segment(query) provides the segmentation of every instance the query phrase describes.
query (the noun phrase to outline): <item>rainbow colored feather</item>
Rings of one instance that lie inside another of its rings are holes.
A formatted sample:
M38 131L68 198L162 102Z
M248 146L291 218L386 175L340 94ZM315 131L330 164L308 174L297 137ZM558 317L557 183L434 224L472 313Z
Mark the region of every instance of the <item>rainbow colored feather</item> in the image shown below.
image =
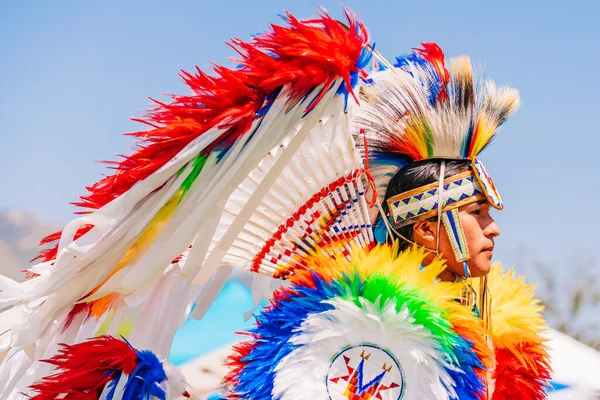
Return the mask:
M257 319L257 326L249 332L250 340L237 346L236 353L229 360L232 370L226 381L234 398L325 398L332 395L324 385L330 361L335 354L346 346L368 343L390 352L398 359L402 369L420 375L418 380L407 375L404 389L408 398L446 398L477 399L484 394L484 372L489 366L491 353L484 340L481 322L455 300L461 288L461 284L436 282L436 277L445 267L439 259L420 272L419 267L425 255L421 250L405 252L396 257L397 248L377 247L370 251L354 249L350 261L340 252L334 259L323 253L307 260L308 271L300 270L289 277L290 286L275 293L270 305ZM401 347L402 342L410 344L412 351ZM460 335L453 327L460 326ZM325 320L332 322L326 326Z
M225 381L230 398L279 398L283 399L316 398L347 399L394 398L401 393L408 398L449 399L487 399L489 389L495 387L491 399L524 398L545 399L545 384L549 380L548 357L541 336L544 327L536 303L531 300L531 289L499 267L494 267L491 289L494 311L493 351L482 322L475 314L456 301L464 284L440 282L435 278L446 268L442 260L436 260L424 268L420 267L425 255L421 250L409 250L398 255L396 247L378 246L370 251L354 249L350 261L341 252L335 257L322 253L306 259L308 270L298 270L288 278L291 285L276 292L267 308L257 318L257 326L246 334L251 338L238 345L229 360L231 370ZM370 375L363 370L369 361L364 357L359 363L346 356L347 375L340 380L340 375L331 373L336 355L359 346L368 353L378 348L391 356L385 364L387 373L395 358L401 372L394 381L380 382L378 387L359 383L384 376ZM356 368L360 368L360 375L352 375ZM343 391L334 392L341 382ZM402 343L410 343L409 348L403 348Z

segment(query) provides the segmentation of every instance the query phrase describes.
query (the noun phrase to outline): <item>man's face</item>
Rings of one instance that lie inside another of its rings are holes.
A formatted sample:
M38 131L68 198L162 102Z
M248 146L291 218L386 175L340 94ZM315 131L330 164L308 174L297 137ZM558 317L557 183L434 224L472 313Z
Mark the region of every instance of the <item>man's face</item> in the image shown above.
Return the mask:
M500 229L490 214L491 205L487 202L483 201L477 203L473 203L459 208L459 217L462 224L469 252L470 257L467 261L469 272L471 277L480 277L488 274L491 268L494 245L494 238L500 235ZM448 237L444 229L440 238L440 251L447 262L449 268L456 274L462 276L464 275L464 268L462 262L457 261Z
M489 203L483 201L459 207L458 211L459 217L462 224L470 256L467 262L470 277L479 277L488 274L491 268L494 245L494 238L500 234L500 229L490 214L491 207ZM457 261L450 241L444 227L440 224L440 233L439 254L446 260L448 268L456 275L464 277L464 270L463 263ZM435 249L437 244L437 221L423 221L422 229L415 229L415 241L431 249Z

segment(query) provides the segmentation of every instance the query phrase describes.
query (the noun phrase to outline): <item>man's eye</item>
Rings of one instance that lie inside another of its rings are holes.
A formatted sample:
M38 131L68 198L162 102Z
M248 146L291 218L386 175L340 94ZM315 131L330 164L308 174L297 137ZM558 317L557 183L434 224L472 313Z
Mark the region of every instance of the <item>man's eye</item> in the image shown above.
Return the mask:
M475 209L477 210L474 210L470 213L475 215L479 215L481 214L481 210L479 209Z

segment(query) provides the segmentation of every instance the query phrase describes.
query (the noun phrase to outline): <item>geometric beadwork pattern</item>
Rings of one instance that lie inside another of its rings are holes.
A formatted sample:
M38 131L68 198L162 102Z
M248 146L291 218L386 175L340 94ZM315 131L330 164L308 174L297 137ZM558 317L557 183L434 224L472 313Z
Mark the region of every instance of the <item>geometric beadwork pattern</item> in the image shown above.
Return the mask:
M399 363L389 351L372 344L364 343L343 349L335 356L330 366L326 379L327 390L330 400L358 400L385 399L396 400L402 398L404 386L403 373Z
M447 211L442 214L442 222L453 249L457 261L462 262L468 260L470 257L468 248L464 232L457 209L455 207L454 209Z
M425 219L436 215L440 196L438 195L439 183L432 183L404 193L401 193L388 199L388 208L395 226L400 227L414 222L417 220ZM467 171L445 179L443 186L443 190L441 198L442 206L442 211L447 211L463 205L486 199L486 197L481 186L475 178L473 171Z
M302 205L296 204L297 210L284 221L271 236L267 236L263 246L255 255L250 265L250 271L264 273L279 279L284 279L295 270L306 268L303 259L315 249L322 249L327 252L331 252L335 249L340 250L345 256L349 256L353 244L366 249L374 242L362 180L362 171L356 170L346 176L342 177L320 189Z
M476 179L481 186L488 202L495 208L501 210L504 208L500 195L491 177L481 161L475 158L472 163Z

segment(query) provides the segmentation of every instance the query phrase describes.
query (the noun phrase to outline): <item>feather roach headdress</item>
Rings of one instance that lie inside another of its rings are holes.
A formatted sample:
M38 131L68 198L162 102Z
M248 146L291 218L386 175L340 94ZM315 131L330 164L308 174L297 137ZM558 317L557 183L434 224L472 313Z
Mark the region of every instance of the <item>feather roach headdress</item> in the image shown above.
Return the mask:
M379 202L383 202L391 178L407 165L424 160L470 160L472 164L469 171L439 182L391 197L386 204L391 224L397 227L411 224L417 220L432 217L442 208L449 236L454 241L457 258L462 261L468 259L468 250L461 241L460 222L451 211L462 205L486 199L496 208L501 209L503 205L495 186L477 155L493 140L499 126L516 110L519 104L518 92L511 88L499 88L491 81L478 78L474 73L470 59L466 55L452 59L447 69L442 50L435 43L423 43L423 47L406 56L398 57L394 65L382 64L380 70L372 74L360 91L361 106L354 120L353 133L364 157L369 157L369 168L377 188ZM377 218L377 211L372 211L371 219Z

